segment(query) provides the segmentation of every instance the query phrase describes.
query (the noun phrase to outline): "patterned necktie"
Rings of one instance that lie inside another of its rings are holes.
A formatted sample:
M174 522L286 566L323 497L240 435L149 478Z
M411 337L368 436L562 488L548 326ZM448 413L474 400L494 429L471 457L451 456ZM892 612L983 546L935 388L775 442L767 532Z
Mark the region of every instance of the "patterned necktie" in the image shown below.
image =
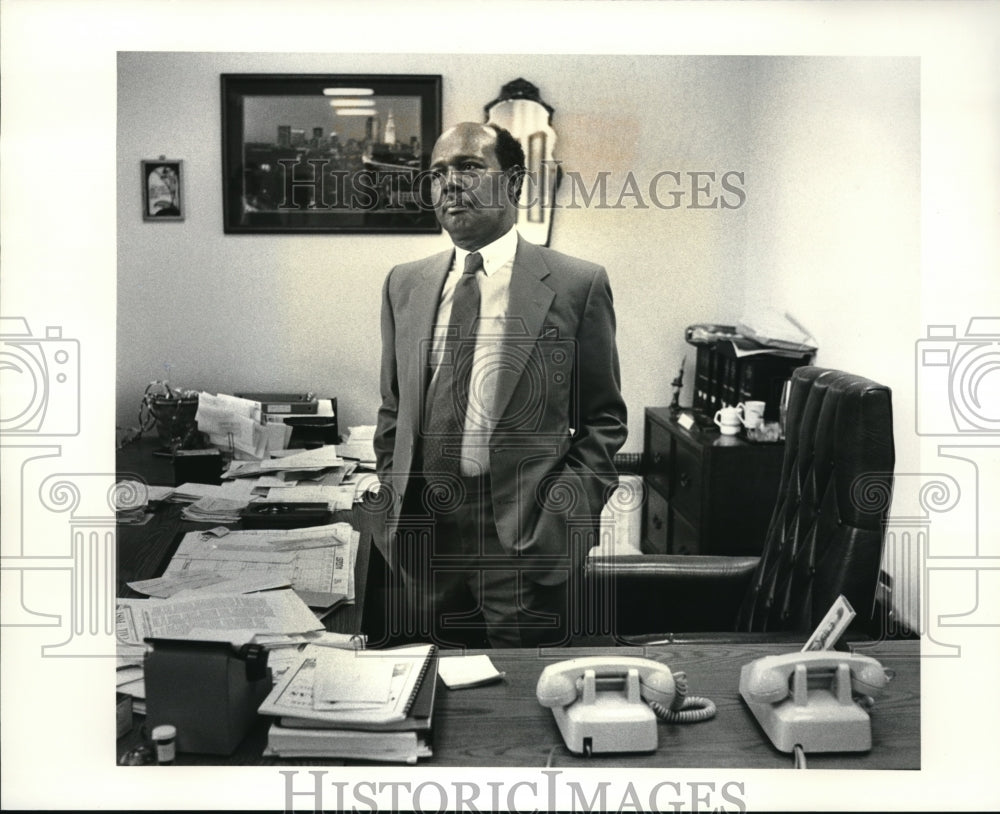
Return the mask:
M425 478L430 484L440 479L441 475L460 475L460 454L476 340L474 326L479 313L480 293L477 272L483 269L482 256L476 251L466 257L464 270L454 290L449 326L441 349L440 362L436 377L429 388L425 404L423 469Z

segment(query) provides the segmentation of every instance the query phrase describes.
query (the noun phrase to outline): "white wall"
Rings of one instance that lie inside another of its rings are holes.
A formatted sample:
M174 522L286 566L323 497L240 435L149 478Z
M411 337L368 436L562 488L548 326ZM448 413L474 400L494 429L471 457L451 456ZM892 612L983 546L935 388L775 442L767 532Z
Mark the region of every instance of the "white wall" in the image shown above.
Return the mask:
M641 189L660 171L744 172L746 203L737 209L692 209L690 191L677 210L624 199L624 208L559 209L555 214L551 246L607 265L615 295L624 391L630 409L628 452L642 449L642 409L670 402L670 381L688 357L684 404L690 403L694 351L683 342L683 327L698 321L731 322L762 307L789 311L812 332L820 348L817 363L866 375L893 387L898 470L917 471L918 446L913 435L913 347L920 330L920 109L919 62L911 58L376 55L124 53L119 56L118 141L118 355L117 422L131 426L144 385L169 373L172 384L227 393L240 388L310 390L339 397L343 426L374 423L377 406L378 314L381 282L392 264L429 254L447 243L444 236L224 235L222 231L219 74L227 72L441 73L444 123L480 118L504 83L521 75L535 84L555 110L556 157L589 183L606 171L611 206L631 172ZM179 224L141 221L139 161L163 154L186 162L186 219ZM566 184L558 200L568 205Z
M748 211L746 243L745 310L749 315L767 308L790 313L814 335L819 365L857 372L892 388L897 473L920 473L920 448L914 430L914 343L921 336L920 199L920 96L918 60L894 58L833 58L809 60L776 57L766 61L758 74L757 112L748 163L755 203ZM914 549L903 551L888 543L884 566L894 580L892 604L909 627L918 628L918 576ZM910 507L893 506L892 515L906 514Z
M730 210L686 209L690 196L675 210L655 208L646 193L650 179L662 170L723 172L743 169L750 111L746 86L754 60L717 58L429 56L252 55L131 53L119 58L118 189L118 424L131 425L145 384L168 373L172 384L228 393L235 389L307 389L339 397L343 426L374 423L377 406L378 315L381 283L392 264L426 255L447 244L445 236L327 236L223 235L222 229L219 74L225 72L442 73L445 122L482 118L483 108L507 81L524 75L555 109L556 157L591 185L601 172L607 173L607 205L614 206L630 172L640 183L646 209L638 209L636 198L624 198L621 209L562 209L555 214L551 246L607 265L615 294L625 395L630 407L628 451L641 450L643 407L669 403L669 384L687 351L682 330L691 322L735 319L741 305L746 207ZM185 160L187 216L182 223L146 223L140 217L139 160L162 155ZM562 186L560 202L569 206L569 185Z

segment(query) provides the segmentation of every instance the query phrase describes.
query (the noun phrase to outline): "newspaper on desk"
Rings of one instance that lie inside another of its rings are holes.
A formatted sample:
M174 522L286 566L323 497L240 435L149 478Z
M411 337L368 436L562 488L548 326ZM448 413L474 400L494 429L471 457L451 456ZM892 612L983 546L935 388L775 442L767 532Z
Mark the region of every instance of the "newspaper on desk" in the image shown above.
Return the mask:
M279 633L290 634L322 629L322 625L298 595L289 589L248 594L221 594L176 596L169 599L118 599L116 606L116 632L119 642L135 645L150 637L215 641L229 641L237 645L249 642L260 633Z
M286 530L231 530L219 536L211 532L190 532L185 535L160 579L203 580L202 585L218 591L214 583L205 580L204 571L213 574L220 580L281 580L286 582L312 607L327 609L354 600L354 566L361 535L347 522Z

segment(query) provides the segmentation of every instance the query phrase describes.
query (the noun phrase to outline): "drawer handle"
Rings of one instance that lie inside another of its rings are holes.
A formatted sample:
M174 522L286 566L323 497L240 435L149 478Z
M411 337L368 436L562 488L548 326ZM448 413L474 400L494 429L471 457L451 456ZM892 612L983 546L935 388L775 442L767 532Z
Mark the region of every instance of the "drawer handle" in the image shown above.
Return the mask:
M690 476L686 473L681 473L679 476L679 484L682 488L686 488L691 485L691 481Z
M655 530L660 530L664 527L664 523L662 519L655 515L653 515L652 520L652 524Z
M660 453L654 453L652 457L653 457L653 463L656 465L660 465L664 459Z

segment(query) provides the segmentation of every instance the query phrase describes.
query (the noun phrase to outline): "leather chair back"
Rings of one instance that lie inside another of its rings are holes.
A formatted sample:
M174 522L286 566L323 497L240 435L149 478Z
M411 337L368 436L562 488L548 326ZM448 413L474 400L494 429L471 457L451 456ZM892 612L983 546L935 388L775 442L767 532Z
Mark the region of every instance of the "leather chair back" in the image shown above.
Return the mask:
M808 365L794 370L786 418L786 446L777 500L759 562L737 617L737 631L809 631L817 625L839 594L843 594L857 613L857 623L864 624L872 615L893 481L894 449L890 389L862 377Z

